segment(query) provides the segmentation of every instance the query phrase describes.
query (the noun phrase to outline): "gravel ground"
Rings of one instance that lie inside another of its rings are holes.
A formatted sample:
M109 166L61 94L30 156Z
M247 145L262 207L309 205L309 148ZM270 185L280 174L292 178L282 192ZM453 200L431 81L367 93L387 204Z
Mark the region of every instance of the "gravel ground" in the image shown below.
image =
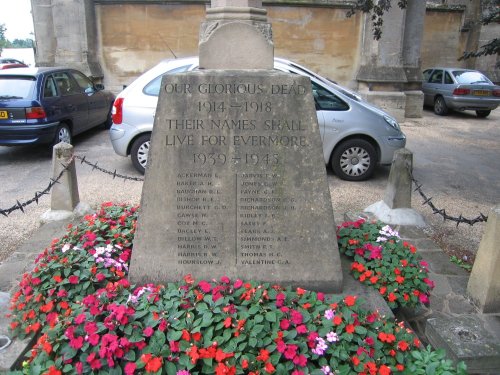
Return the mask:
M454 216L476 217L480 212L488 215L491 208L500 202L498 173L493 178L487 170L475 179L469 177L460 182L457 173L461 170L462 166L448 172L454 179L447 182L441 180L446 177L442 170L432 165L432 150L424 150L426 145L431 148L448 147L459 155L468 154L463 150L469 150L471 138L475 142L474 146L481 150L489 150L496 155L496 162L490 162L492 168L498 168L498 158L500 151L500 131L498 126L500 115L495 112L486 120L479 120L472 116L460 114L449 116L445 118L435 116L432 112L424 111L424 118L402 124L402 128L408 138L407 147L414 152L414 175L422 183L424 192L433 198L433 202L440 208L445 208L447 213ZM457 225L452 222L445 222L438 216L433 214L428 206L423 206L421 197L414 193L412 197L412 207L422 214L429 225L427 229L430 237L439 243L451 255L455 255L461 258L465 256L470 263L478 247L486 224L477 224L471 227L466 224ZM98 172L90 172L90 167L77 164L80 199L95 208L105 201L136 203L140 202L142 183L117 179ZM371 204L382 199L390 169L386 167L378 167L374 177L367 182L344 182L328 171L328 179L334 211L338 213L347 212L359 212ZM49 209L50 201L49 197L43 197L38 206L32 205L23 213L16 211L7 218L0 217L0 262L4 260L27 238L38 228L40 216ZM0 170L1 191L12 193L21 201L32 198L35 191L42 190L47 186L50 170L50 158L42 159L34 177L32 171L23 172L23 159L19 156L14 163L19 163L17 179L5 178ZM75 146L77 155L85 154L91 147L95 155L112 155L116 160L117 156L112 154L107 135L96 134L88 137L100 137L97 148L84 140ZM139 176L133 169L129 159L121 158L110 169L126 175ZM19 182L35 179L41 184L36 189L18 193ZM492 132L493 135L468 137L464 136L467 131L474 132L478 126L477 121L482 121L478 124ZM485 191L468 188L466 181L474 186L482 184L490 188ZM448 154L436 163L453 163L454 156ZM101 162L99 156L94 159L87 155L88 159L99 160L99 165L106 168L106 160ZM0 198L0 207L5 208L15 202L5 202ZM432 146L432 142L438 142L441 146ZM471 166L466 170L475 171ZM444 139L445 129L447 135Z

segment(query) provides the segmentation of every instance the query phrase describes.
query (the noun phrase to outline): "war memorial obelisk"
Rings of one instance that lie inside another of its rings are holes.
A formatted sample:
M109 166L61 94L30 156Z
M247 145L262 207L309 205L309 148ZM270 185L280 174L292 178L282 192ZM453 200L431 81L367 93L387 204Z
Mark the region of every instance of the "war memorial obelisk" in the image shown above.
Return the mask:
M271 25L267 21L267 13L259 0L213 0L200 30L199 71L164 76L156 113L129 276L132 283L163 283L180 280L188 273L199 279L218 279L222 276L263 281L327 292L340 292L342 288L342 273L337 244L334 220L310 78L274 71L274 50Z

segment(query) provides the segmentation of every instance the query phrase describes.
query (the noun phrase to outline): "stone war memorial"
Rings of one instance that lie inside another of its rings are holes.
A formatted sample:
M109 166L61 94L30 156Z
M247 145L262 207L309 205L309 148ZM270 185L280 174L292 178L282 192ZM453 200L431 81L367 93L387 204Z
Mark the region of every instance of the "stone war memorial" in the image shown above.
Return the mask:
M291 285L318 291L337 292L342 291L342 275L333 214L311 84L307 77L273 71L273 47L271 27L260 1L244 0L214 0L200 31L200 67L198 71L164 76L159 98L142 196L141 206L130 269L130 280L134 283L177 281L189 273L196 278L217 279L223 276Z

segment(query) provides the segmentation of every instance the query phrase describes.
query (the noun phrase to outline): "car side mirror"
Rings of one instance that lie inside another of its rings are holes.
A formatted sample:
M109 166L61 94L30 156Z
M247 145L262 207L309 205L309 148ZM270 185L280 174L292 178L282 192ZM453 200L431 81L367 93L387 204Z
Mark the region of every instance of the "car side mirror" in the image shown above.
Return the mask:
M99 83L97 84L95 84L96 91L97 90L104 90L104 85Z

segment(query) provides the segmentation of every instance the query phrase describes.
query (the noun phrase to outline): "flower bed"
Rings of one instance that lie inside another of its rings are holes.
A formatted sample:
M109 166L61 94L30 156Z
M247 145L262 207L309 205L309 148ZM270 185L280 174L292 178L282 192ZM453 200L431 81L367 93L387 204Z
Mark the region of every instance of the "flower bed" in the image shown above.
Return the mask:
M338 237L339 250L354 260L351 265L351 271L356 279L369 286L377 289L391 308L402 307L415 307L421 304L428 304L430 292L434 287L434 283L428 276L428 264L421 259L414 246L400 238L398 233L388 226L379 221L369 222L361 219L353 222L346 222L339 226L337 233Z
M465 374L462 364L456 368L438 352L423 348L418 339L402 323L386 320L376 312L364 311L356 296L339 297L329 300L321 293L239 280L195 280L189 274L179 284L130 286L126 278L138 207L105 204L99 213L85 217L81 225L69 228L67 235L56 241L38 257L35 270L24 276L17 293L13 297L11 330L19 337L39 334L37 342L20 373L57 375L65 373L139 374L143 373L184 375L193 374L381 374L402 373Z

